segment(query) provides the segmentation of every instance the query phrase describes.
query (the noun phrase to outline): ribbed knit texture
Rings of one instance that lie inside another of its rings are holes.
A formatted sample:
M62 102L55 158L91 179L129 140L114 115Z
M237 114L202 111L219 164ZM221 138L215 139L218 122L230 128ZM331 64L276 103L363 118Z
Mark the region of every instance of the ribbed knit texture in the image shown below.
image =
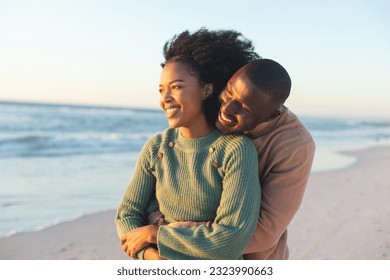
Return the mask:
M277 118L269 122L262 123L253 130L246 134L252 138L259 155L259 178L261 183L262 189L261 215L255 233L254 237L246 249L246 253L253 253L252 258L265 260L284 259L288 259L287 234L287 228L300 207L304 195L314 156L315 148L315 144L310 134L304 126L294 114L285 107L285 111Z
M174 228L167 226L161 226L158 233L158 248L161 256L170 259L241 259L243 251L253 235L259 213L260 195L260 188L258 176L258 159L256 149L250 140L243 136L235 135L222 135L217 129L204 138L185 138L181 136L178 129L170 129L150 139L141 151L133 177L128 186L118 208L116 222L119 236L133 229L146 224L147 215L149 211L157 210L150 206L150 202L157 196L158 207L164 215L167 222L184 221L213 221L212 225L209 229L204 225L192 228Z

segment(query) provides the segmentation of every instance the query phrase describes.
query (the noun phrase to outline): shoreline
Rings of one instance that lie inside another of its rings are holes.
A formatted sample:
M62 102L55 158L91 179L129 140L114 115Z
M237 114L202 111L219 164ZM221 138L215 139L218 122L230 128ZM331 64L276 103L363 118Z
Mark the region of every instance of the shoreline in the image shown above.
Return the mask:
M390 215L390 207L387 202L386 198L390 197L389 175L387 169L390 164L390 146L378 146L360 150L338 152L343 155L356 157L354 164L336 170L312 172L302 205L289 228L290 259L390 259L390 221L386 221ZM114 223L115 209L84 215L73 220L60 223L37 231L17 233L13 235L0 238L0 259L31 260L39 259L50 260L70 260L74 259L95 260L121 260L129 259L121 250Z
M348 151L342 152L334 150L329 149L325 149L317 150L315 156L312 169L312 174L326 172L330 171L341 170L349 167L356 163L357 159L354 155L348 152L354 152L375 147L390 147L390 143L384 142L376 144L378 146L365 146L358 148L353 148ZM94 214L114 209L114 207L107 207L103 209L98 209L81 213L76 213L68 217L59 218L57 217L49 221L46 221L33 227L22 229L9 229L6 231L0 233L0 239L17 235L30 232L35 232L39 231L58 225L62 223L74 221L80 218Z
M349 147L330 148L324 148L320 149L317 147L315 155L311 172L312 174L317 173L327 172L340 170L351 167L359 160L357 154L362 151L371 149L376 148L390 148L390 141L386 140L384 141L379 141L375 143L368 143L360 145Z

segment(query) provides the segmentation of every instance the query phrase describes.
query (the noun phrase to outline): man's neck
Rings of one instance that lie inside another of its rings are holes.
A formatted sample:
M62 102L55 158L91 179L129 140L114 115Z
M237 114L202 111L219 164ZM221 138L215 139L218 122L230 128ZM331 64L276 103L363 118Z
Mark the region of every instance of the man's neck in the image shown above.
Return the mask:
M245 135L251 138L255 138L269 133L275 126L278 122L281 117L288 111L288 108L283 105L281 110L281 114L275 118L269 121L265 121L257 125L254 129L250 131L244 132Z

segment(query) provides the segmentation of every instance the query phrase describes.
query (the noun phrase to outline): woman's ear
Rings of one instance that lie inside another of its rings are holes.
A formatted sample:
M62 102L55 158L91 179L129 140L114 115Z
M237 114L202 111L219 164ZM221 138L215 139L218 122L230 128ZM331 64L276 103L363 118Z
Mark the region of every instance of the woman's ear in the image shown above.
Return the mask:
M205 84L204 89L204 96L203 100L207 99L209 97L213 94L213 88L214 90L213 84L209 83L210 84Z

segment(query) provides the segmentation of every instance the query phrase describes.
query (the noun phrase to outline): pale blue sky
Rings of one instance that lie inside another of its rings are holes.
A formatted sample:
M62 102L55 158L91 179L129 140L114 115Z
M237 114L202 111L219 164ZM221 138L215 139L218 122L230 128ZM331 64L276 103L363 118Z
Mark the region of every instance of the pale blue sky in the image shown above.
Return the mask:
M175 34L187 29L193 32L202 26L212 29L235 29L253 41L257 52L263 57L273 59L285 66L293 80L292 94L286 104L298 115L308 115L374 117L390 118L390 1L249 1L209 0L187 1L182 0L148 1L113 0L89 1L69 1L0 0L0 100L7 100L116 106L158 108L158 87L163 44Z

